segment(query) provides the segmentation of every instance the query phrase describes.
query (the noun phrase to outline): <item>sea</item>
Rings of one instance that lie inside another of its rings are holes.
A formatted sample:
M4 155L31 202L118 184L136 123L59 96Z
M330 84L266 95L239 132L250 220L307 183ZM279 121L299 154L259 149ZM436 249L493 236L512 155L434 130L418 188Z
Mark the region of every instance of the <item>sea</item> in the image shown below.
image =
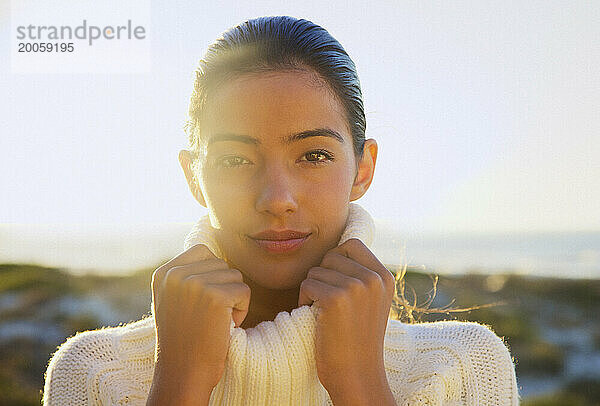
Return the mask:
M376 234L371 248L383 263L392 267L406 266L442 275L449 274L481 273L485 274L508 273L536 276L578 279L600 279L600 232L544 232L455 234L397 232L383 231ZM183 251L183 242L192 225L191 223L169 223L165 224L140 224L134 225L108 224L98 225L0 224L0 263L23 263L62 268L75 274L85 274L124 275L143 268L155 268ZM389 230L389 226L377 229Z

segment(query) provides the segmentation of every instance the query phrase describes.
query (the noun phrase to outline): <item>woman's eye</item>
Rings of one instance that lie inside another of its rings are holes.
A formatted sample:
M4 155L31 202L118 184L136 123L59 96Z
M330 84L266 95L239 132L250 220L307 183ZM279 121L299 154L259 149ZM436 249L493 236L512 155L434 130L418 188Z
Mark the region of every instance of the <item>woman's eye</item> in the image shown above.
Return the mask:
M227 156L221 158L217 160L216 164L220 167L229 168L237 167L251 163L250 162L250 161L246 159L239 156Z
M303 161L307 161L311 163L320 163L327 162L333 160L333 154L327 151L323 150L313 150L315 151L310 151L305 154L304 155L301 160Z

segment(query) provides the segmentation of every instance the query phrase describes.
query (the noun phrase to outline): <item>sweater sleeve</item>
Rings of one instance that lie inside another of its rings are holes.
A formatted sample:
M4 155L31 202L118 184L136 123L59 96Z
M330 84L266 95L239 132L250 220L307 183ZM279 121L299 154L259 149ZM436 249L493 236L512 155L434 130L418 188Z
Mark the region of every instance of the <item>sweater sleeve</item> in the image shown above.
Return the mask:
M519 404L519 399L514 365L508 349L502 339L498 336L487 326L475 323L467 323L462 339L464 347L468 349L469 360L472 366L473 382L475 389L475 404L484 405L498 405L515 406Z
M119 405L123 404L136 405L144 405L147 397L147 392L123 365L114 348L114 334L110 333L117 328L104 329L79 333L62 344L50 359L45 375L45 382L42 402L44 406L65 405Z
M405 325L399 322L390 323L385 341L386 357L386 373L397 404L405 406L411 405L446 406L517 406L519 402L514 366L508 350L502 339L486 326L473 322L439 321L430 323L420 323Z

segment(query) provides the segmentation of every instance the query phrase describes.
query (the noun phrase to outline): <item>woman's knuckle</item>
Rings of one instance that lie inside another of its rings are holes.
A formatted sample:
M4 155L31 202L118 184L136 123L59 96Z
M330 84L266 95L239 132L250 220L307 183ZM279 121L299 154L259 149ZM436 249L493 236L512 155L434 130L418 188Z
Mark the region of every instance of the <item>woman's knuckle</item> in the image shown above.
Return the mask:
M350 244L355 247L365 247L364 243L359 239L357 238L351 238L349 241Z
M208 247L204 244L195 244L186 251L186 252L192 260L201 260L209 258L212 256L212 253Z
M217 305L221 303L222 301L222 292L217 288L213 286L209 285L202 285L202 290L203 296L206 301L209 305Z
M357 295L362 293L365 287L364 283L359 280L355 278L350 278L346 283L346 289L353 295Z
M396 282L394 275L388 270L387 271L387 268L385 272L383 272L383 276L382 278L385 286L389 288L394 286Z
M313 279L308 278L308 279L303 280L300 285L300 290L302 290L308 292L312 292L315 286L315 280Z
M167 270L166 268L161 266L154 271L152 275L152 282L155 283L159 283L164 277L164 275Z
M249 286L245 284L243 284L242 287L242 291L245 298L249 299L251 295L251 290Z
M321 262L321 265L326 268L327 268L331 267L334 263L334 261L336 254L334 253L328 252L330 253L325 254Z
M318 267L314 267L310 268L307 274L307 278L311 278L318 277L318 276L320 273L320 271Z
M172 287L176 285L180 282L181 278L180 275L182 271L182 267L180 266L174 266L176 267L172 267L166 271L164 276L165 284L170 287Z
M216 268L218 267L227 268L227 264L223 259L217 258L213 258L215 259L210 259L203 261L208 265L213 266Z
M185 283L185 287L190 293L194 294L198 294L201 293L205 290L205 286L204 281L199 278L192 277L185 280L184 285Z
M348 240L344 243L344 244L346 248L353 251L356 250L362 250L366 248L366 247L362 241L356 238L352 238Z
M349 302L348 292L342 289L336 289L330 293L328 298L331 305L340 311L346 308Z
M369 271L364 277L366 286L371 290L381 289L382 288L384 284L382 279L380 275L377 273L373 271Z
M243 275L239 270L235 269L229 269L228 271L233 277L237 282L243 282Z

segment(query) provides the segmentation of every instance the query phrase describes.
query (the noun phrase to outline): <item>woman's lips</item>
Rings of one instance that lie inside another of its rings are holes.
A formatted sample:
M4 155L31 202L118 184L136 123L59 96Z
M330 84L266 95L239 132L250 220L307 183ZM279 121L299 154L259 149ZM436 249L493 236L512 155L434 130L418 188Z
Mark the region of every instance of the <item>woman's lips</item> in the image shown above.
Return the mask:
M310 235L310 233L301 232L292 230L284 230L280 231L272 230L267 230L250 236L257 244L260 247L270 252L277 253L284 253L291 252L300 248Z

